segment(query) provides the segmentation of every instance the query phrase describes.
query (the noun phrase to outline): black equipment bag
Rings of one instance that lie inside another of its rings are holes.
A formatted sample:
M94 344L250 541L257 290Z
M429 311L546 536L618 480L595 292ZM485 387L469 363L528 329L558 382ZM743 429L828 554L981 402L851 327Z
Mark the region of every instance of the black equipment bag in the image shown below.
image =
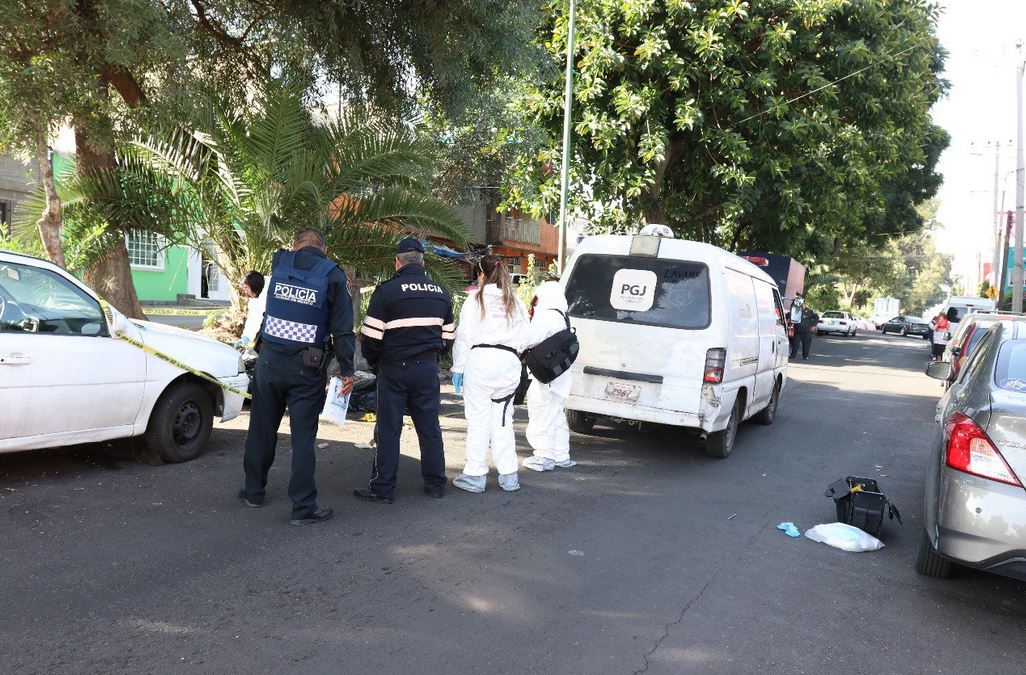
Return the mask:
M566 329L554 334L523 353L522 359L535 379L544 384L550 383L569 369L575 361L579 352L579 343L566 314L559 310L553 309L563 317L566 323Z
M830 485L826 490L825 495L834 499L838 521L857 527L874 536L878 536L883 524L885 514L890 519L896 519L902 523L898 509L882 494L876 481L872 479L849 476Z

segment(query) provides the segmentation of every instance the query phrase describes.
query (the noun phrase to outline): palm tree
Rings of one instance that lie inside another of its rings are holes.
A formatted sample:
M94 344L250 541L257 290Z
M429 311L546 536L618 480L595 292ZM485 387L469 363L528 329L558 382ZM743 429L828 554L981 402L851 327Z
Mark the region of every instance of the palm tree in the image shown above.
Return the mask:
M407 124L385 122L363 108L354 108L326 123L317 125L304 102L302 88L278 80L269 84L249 109L239 110L217 100L192 125L151 133L118 152L118 171L71 178L60 189L65 203L65 240L69 245L69 265L78 269L101 257L111 246L124 246L124 232L110 228L109 223L125 223L128 227L160 233L170 244L184 244L200 252L214 244L217 264L228 279L240 279L248 269L269 270L273 251L290 245L294 231L309 225L324 230L331 256L364 277L381 278L393 271L394 245L401 236L435 234L465 246L467 233L455 209L428 196L430 151ZM447 260L428 255L427 266L440 282L455 288L462 274ZM233 292L233 305L239 309L244 301Z

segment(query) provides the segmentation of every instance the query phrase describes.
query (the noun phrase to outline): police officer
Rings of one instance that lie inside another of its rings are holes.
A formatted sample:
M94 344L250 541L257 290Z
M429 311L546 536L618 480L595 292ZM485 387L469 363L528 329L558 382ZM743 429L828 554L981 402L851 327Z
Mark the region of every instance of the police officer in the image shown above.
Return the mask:
M245 486L238 495L246 506L260 507L264 501L268 472L274 460L278 429L285 410L289 409L292 446L292 469L288 492L293 504L291 522L294 526L323 522L333 516L332 510L318 507L315 480L315 445L319 415L325 404L327 347L331 341L343 376L343 394L351 391L355 343L352 302L344 272L327 257L323 233L313 227L297 231L292 251L279 251L274 255L270 283L266 293L266 308L260 336L254 391L244 458Z
M424 490L431 497L442 498L446 483L443 444L438 414L440 394L438 372L438 358L440 353L451 348L455 337L455 326L450 295L427 275L423 266L424 254L422 244L416 237L402 239L396 248L395 277L375 288L361 331L362 352L377 375L377 397L376 456L369 488L353 490L356 497L370 502L393 503L396 484L404 410L409 409L419 439Z

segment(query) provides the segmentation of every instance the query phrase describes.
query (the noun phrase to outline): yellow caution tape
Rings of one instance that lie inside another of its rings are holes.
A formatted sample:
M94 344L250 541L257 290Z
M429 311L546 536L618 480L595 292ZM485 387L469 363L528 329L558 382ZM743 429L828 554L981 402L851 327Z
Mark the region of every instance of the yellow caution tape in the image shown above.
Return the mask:
M245 399L253 399L250 394L226 384L211 375L195 369L169 355L139 341L120 333L114 332L114 336L141 349L148 354L161 359L180 369L190 373L224 390L240 395ZM106 302L100 302L109 325L113 326L113 316Z

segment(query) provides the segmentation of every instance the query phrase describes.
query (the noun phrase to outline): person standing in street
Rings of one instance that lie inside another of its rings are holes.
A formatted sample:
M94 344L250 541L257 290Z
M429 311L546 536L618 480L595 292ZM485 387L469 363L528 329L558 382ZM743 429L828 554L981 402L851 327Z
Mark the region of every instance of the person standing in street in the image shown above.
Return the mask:
M489 471L487 459L489 447L499 475L499 484L506 492L519 490L518 465L512 421L512 400L520 381L522 369L520 354L524 347L529 327L527 311L513 292L512 281L504 263L496 256L486 255L478 264L478 290L468 296L461 309L453 357L453 379L457 392L463 391L467 426L466 447L467 461L462 474L453 481L454 486L469 492L479 493L484 492Z
M536 471L550 471L556 467L569 468L577 465L570 457L569 446L570 436L565 409L570 392L572 372L568 370L546 385L533 379L528 392L528 405L529 421L526 432L528 441L534 450L533 455L522 462L523 467ZM531 347L566 329L568 325L567 315L568 305L562 288L557 282L549 281L537 286L535 301L532 305L532 316L525 346Z
M938 361L942 360L945 351L950 339L950 322L947 316L942 311L930 323L931 334L932 356L933 360Z
M238 496L247 507L263 506L268 473L275 457L278 430L285 411L289 410L292 447L291 477L287 491L292 503L292 525L304 525L322 522L333 517L332 509L318 507L315 479L315 445L319 416L325 404L327 352L329 344L333 344L343 383L342 395L349 393L353 384L355 337L353 331L353 307L346 277L339 266L327 258L324 235L315 228L305 228L296 233L292 251L279 251L274 255L256 368L255 386L244 458L245 484Z
M799 346L801 347L802 357L803 360L808 360L813 337L816 331L820 318L816 312L807 306L803 306L801 310L801 319L794 325L795 335L790 356L793 360L797 355ZM795 315L792 308L792 316Z
M248 299L247 304L247 314L242 333L240 338L235 344L236 348L247 346L252 348L262 325L266 302L265 285L265 276L259 272L251 270L245 276L239 287L240 294Z
M361 349L370 367L377 375L376 455L370 483L367 488L354 490L354 496L366 501L389 504L393 502L397 478L404 410L409 410L420 442L422 476L425 493L434 498L443 498L446 483L443 441L439 422L440 388L438 365L439 355L451 348L455 337L451 298L448 292L429 277L424 268L424 249L416 237L408 237L399 242L396 250L395 275L374 290L361 331Z

